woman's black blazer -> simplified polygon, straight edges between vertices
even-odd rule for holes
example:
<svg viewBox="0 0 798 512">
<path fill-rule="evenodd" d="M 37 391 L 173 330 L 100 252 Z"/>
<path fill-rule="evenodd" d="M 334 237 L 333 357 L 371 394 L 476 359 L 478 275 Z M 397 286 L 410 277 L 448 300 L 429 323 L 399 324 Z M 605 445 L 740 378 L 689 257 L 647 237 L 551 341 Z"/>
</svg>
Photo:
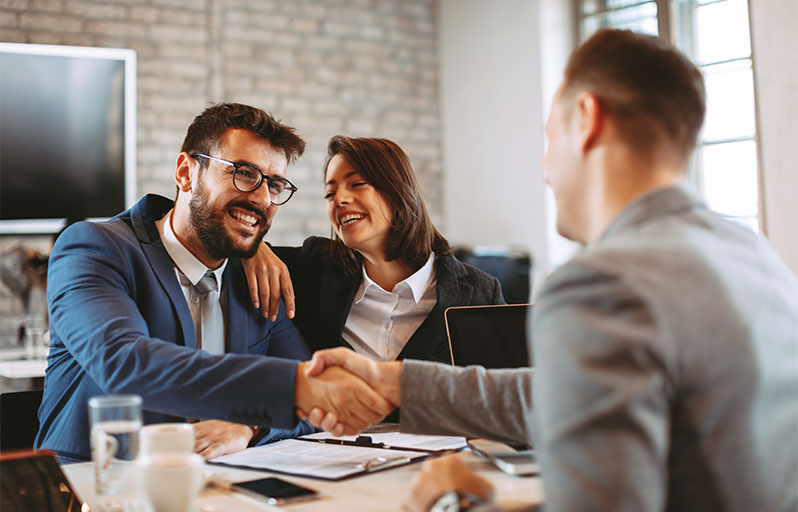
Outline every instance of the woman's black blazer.
<svg viewBox="0 0 798 512">
<path fill-rule="evenodd" d="M 330 257 L 330 238 L 310 237 L 299 247 L 273 247 L 274 252 L 289 268 L 296 297 L 296 313 L 295 322 L 311 350 L 341 346 L 349 346 L 341 337 L 348 314 L 362 279 L 362 272 L 359 268 L 355 273 L 346 273 Z M 504 304 L 500 283 L 497 279 L 474 267 L 457 260 L 454 256 L 443 256 L 435 259 L 437 303 L 424 321 L 414 333 L 397 359 L 408 358 L 451 363 L 443 313 L 450 306 Z"/>
</svg>

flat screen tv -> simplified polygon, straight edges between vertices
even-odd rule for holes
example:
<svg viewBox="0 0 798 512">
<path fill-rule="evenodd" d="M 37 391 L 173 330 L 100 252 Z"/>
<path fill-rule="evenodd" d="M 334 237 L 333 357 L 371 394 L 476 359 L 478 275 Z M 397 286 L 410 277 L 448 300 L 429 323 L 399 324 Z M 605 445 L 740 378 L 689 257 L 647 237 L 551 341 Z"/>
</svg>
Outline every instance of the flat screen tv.
<svg viewBox="0 0 798 512">
<path fill-rule="evenodd" d="M 21 233 L 56 233 L 68 218 L 107 218 L 123 210 L 135 202 L 136 124 L 136 56 L 134 50 L 23 44 L 0 43 L 0 234 Z"/>
</svg>

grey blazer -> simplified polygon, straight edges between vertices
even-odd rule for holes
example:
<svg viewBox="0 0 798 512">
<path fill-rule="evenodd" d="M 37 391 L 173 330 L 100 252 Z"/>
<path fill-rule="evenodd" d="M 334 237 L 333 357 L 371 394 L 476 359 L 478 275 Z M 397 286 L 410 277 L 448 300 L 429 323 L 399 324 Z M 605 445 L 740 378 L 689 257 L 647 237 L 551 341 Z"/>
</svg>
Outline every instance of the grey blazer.
<svg viewBox="0 0 798 512">
<path fill-rule="evenodd" d="M 513 444 L 532 444 L 526 418 L 531 412 L 531 398 L 533 370 L 528 368 L 489 370 L 479 366 L 460 367 L 421 361 L 405 360 L 402 367 L 401 388 L 402 411 L 400 425 L 402 432 L 425 434 L 483 437 Z"/>
<path fill-rule="evenodd" d="M 511 440 L 524 433 L 523 414 L 529 415 L 542 465 L 547 510 L 655 511 L 664 510 L 795 511 L 798 507 L 798 282 L 763 238 L 712 213 L 691 192 L 678 186 L 653 192 L 625 208 L 597 242 L 550 276 L 538 298 L 533 319 L 534 381 L 534 419 L 528 401 L 533 371 L 461 369 L 406 360 L 402 373 L 402 430 L 419 433 L 463 434 Z"/>
<path fill-rule="evenodd" d="M 686 188 L 674 187 L 655 191 L 635 201 L 618 215 L 599 240 L 550 276 L 538 298 L 533 320 L 534 330 L 536 447 L 541 457 L 547 510 L 586 510 L 641 511 L 675 510 L 792 511 L 798 510 L 798 282 L 764 239 L 710 211 Z"/>
</svg>

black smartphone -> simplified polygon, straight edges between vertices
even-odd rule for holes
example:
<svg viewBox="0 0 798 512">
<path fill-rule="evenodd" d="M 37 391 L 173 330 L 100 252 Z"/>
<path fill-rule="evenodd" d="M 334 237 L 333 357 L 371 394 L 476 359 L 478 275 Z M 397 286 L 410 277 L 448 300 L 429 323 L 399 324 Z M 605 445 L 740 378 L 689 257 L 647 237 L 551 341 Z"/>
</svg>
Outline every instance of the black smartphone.
<svg viewBox="0 0 798 512">
<path fill-rule="evenodd" d="M 318 498 L 320 494 L 315 490 L 303 487 L 278 478 L 271 477 L 257 480 L 236 483 L 232 485 L 232 489 L 255 498 L 264 499 L 270 504 L 278 504 L 308 500 Z"/>
<path fill-rule="evenodd" d="M 36 452 L 29 451 L 9 452 L 0 455 L 0 480 L 2 484 L 2 492 L 0 492 L 0 510 L 31 512 L 46 510 L 57 512 L 79 512 L 84 505 L 72 488 L 62 471 L 53 452 L 43 450 Z"/>
</svg>

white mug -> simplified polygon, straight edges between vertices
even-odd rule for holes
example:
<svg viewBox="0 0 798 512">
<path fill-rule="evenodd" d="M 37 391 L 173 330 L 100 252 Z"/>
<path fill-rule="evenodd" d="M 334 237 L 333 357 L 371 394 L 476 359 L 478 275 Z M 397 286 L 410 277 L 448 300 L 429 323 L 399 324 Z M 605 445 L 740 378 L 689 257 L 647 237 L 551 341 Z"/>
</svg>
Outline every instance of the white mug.
<svg viewBox="0 0 798 512">
<path fill-rule="evenodd" d="M 201 456 L 191 453 L 171 453 L 140 457 L 139 463 L 142 485 L 145 495 L 156 512 L 194 512 L 196 508 L 196 500 L 197 496 L 204 485 L 204 478 L 203 474 L 204 460 Z"/>
<path fill-rule="evenodd" d="M 140 450 L 141 455 L 145 457 L 165 454 L 178 453 L 189 454 L 193 452 L 194 446 L 194 428 L 192 424 L 184 423 L 162 423 L 160 424 L 153 424 L 142 427 L 139 432 Z"/>
</svg>

